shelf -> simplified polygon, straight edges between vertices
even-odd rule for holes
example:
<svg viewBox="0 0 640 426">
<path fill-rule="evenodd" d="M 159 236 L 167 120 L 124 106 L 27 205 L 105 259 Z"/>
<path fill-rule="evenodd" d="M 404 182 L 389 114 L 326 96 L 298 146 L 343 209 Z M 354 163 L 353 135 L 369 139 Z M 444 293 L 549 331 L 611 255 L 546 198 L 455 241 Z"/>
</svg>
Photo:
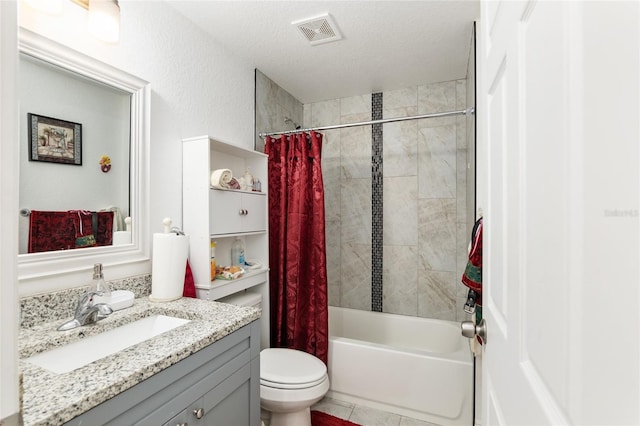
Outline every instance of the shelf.
<svg viewBox="0 0 640 426">
<path fill-rule="evenodd" d="M 183 231 L 190 236 L 189 249 L 190 264 L 198 298 L 212 301 L 250 288 L 263 296 L 262 333 L 267 343 L 269 334 L 269 285 L 268 196 L 268 155 L 227 143 L 216 138 L 202 136 L 183 140 L 182 163 L 182 195 Z M 235 280 L 211 280 L 211 240 L 216 241 L 216 262 L 221 265 L 231 263 L 230 255 L 233 239 L 240 237 L 244 241 L 246 253 L 252 259 L 259 260 L 262 265 L 261 269 L 247 271 L 243 277 Z M 235 176 L 241 176 L 248 170 L 260 179 L 262 192 L 255 191 L 212 187 L 211 182 L 212 170 L 227 169 Z"/>
<path fill-rule="evenodd" d="M 211 190 L 219 191 L 232 192 L 249 194 L 266 196 L 266 192 L 258 191 L 250 191 L 233 189 L 219 188 L 211 186 L 210 187 Z"/>
<path fill-rule="evenodd" d="M 261 268 L 263 269 L 248 271 L 243 277 L 233 280 L 224 280 L 218 279 L 206 284 L 196 284 L 196 291 L 207 291 L 211 294 L 207 298 L 210 300 L 215 300 L 261 284 L 266 284 L 268 277 L 268 268 Z"/>
<path fill-rule="evenodd" d="M 240 232 L 232 233 L 226 233 L 212 234 L 210 235 L 210 239 L 221 238 L 226 238 L 240 236 L 240 237 L 244 236 L 261 235 L 266 235 L 267 231 L 265 230 L 261 230 L 263 231 Z"/>
</svg>

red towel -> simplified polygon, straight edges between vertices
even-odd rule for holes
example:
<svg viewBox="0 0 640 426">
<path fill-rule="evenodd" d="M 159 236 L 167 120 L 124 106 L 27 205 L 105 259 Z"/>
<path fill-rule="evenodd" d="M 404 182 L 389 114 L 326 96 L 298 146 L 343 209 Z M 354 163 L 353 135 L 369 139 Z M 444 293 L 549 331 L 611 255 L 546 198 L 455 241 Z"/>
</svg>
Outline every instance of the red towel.
<svg viewBox="0 0 640 426">
<path fill-rule="evenodd" d="M 110 211 L 97 213 L 79 210 L 63 211 L 37 211 L 33 210 L 30 215 L 29 224 L 28 253 L 73 249 L 81 247 L 102 246 L 111 245 L 113 237 L 113 220 L 114 214 Z"/>
<path fill-rule="evenodd" d="M 482 241 L 483 239 L 482 234 L 483 222 L 481 217 L 474 226 L 471 244 L 471 249 L 469 255 L 468 262 L 462 277 L 462 283 L 469 288 L 473 290 L 477 293 L 476 302 L 479 306 L 482 306 Z"/>
<path fill-rule="evenodd" d="M 38 211 L 32 210 L 29 219 L 30 222 L 29 227 L 28 252 L 32 253 L 58 250 L 75 249 L 75 229 L 72 215 L 65 211 Z"/>
<path fill-rule="evenodd" d="M 97 215 L 97 228 L 94 232 L 96 240 L 97 246 L 108 246 L 113 244 L 113 233 L 114 211 L 99 211 L 101 212 L 93 213 Z"/>
<path fill-rule="evenodd" d="M 92 214 L 90 211 L 76 210 L 68 212 L 72 218 L 75 232 L 75 247 L 79 248 L 96 246 L 96 239 L 92 227 Z"/>
<path fill-rule="evenodd" d="M 475 320 L 476 324 L 480 323 L 482 316 L 482 267 L 483 219 L 481 218 L 476 221 L 472 232 L 471 247 L 467 264 L 462 277 L 462 283 L 469 288 L 476 292 L 475 301 L 477 306 L 475 310 Z M 479 344 L 483 344 L 482 340 L 478 335 L 476 338 Z"/>
<path fill-rule="evenodd" d="M 183 293 L 183 297 L 187 297 L 196 298 L 196 290 L 191 268 L 188 260 L 187 259 L 186 268 L 184 286 Z"/>
</svg>

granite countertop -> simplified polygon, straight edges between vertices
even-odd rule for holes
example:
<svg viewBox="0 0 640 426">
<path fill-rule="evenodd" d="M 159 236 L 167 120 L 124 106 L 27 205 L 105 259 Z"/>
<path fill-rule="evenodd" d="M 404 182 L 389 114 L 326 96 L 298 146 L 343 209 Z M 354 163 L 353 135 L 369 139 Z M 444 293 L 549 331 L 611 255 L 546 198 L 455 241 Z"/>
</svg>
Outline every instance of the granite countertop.
<svg viewBox="0 0 640 426">
<path fill-rule="evenodd" d="M 62 332 L 55 329 L 66 320 L 59 320 L 20 329 L 19 342 L 19 367 L 23 377 L 23 420 L 25 425 L 55 425 L 64 423 L 224 337 L 260 317 L 260 309 L 238 306 L 198 299 L 184 298 L 171 302 L 155 303 L 144 297 L 136 299 L 132 307 L 117 311 L 95 324 Z M 56 374 L 23 360 L 35 354 L 150 316 L 159 314 L 192 320 L 186 324 L 68 373 Z"/>
</svg>

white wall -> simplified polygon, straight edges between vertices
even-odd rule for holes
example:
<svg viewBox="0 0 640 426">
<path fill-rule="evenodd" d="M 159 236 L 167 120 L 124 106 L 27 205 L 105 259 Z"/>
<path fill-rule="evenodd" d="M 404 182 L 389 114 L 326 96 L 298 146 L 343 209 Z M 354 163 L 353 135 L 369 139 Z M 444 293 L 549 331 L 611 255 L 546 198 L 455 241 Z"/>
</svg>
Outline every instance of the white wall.
<svg viewBox="0 0 640 426">
<path fill-rule="evenodd" d="M 17 188 L 14 184 L 17 173 L 18 146 L 5 142 L 0 144 L 0 185 L 2 192 L 0 199 L 0 234 L 3 238 L 0 259 L 0 331 L 0 414 L 0 423 L 10 425 L 18 425 L 18 417 L 13 415 L 19 411 L 17 346 L 18 301 L 16 285 L 17 251 L 18 200 Z M 16 7 L 14 2 L 1 1 L 0 6 L 0 64 L 0 122 L 0 137 L 2 141 L 17 140 L 18 113 L 17 88 L 15 82 L 17 71 Z"/>
<path fill-rule="evenodd" d="M 247 148 L 253 148 L 254 96 L 254 66 L 221 47 L 162 1 L 121 1 L 121 40 L 116 44 L 103 43 L 90 36 L 85 30 L 86 11 L 72 2 L 64 2 L 64 16 L 46 16 L 23 6 L 20 12 L 20 26 L 31 30 L 146 80 L 151 83 L 150 209 L 151 232 L 161 232 L 163 217 L 171 217 L 175 226 L 181 226 L 181 138 L 209 134 Z"/>
</svg>

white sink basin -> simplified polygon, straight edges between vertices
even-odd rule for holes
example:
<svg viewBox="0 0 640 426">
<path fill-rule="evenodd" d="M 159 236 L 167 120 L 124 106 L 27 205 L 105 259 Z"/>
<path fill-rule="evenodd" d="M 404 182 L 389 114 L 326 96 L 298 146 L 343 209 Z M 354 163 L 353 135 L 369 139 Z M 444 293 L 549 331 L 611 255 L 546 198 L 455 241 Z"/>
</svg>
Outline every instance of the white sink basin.
<svg viewBox="0 0 640 426">
<path fill-rule="evenodd" d="M 25 359 L 26 361 L 58 374 L 69 372 L 95 361 L 116 353 L 122 350 L 168 331 L 189 322 L 190 320 L 161 315 L 154 315 L 116 328 L 111 330 L 70 343 Z"/>
</svg>

